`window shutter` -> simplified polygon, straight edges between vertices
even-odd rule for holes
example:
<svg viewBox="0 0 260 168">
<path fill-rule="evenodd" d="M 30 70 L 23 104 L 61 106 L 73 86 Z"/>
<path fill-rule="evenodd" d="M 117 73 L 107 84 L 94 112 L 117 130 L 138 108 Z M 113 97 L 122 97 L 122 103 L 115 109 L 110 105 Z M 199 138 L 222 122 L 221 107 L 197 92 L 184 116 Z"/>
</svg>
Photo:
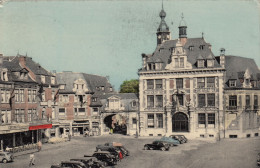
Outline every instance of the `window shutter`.
<svg viewBox="0 0 260 168">
<path fill-rule="evenodd" d="M 190 88 L 190 79 L 186 79 L 186 88 Z"/>
<path fill-rule="evenodd" d="M 173 89 L 174 87 L 174 80 L 172 79 L 170 79 L 170 89 Z"/>
</svg>

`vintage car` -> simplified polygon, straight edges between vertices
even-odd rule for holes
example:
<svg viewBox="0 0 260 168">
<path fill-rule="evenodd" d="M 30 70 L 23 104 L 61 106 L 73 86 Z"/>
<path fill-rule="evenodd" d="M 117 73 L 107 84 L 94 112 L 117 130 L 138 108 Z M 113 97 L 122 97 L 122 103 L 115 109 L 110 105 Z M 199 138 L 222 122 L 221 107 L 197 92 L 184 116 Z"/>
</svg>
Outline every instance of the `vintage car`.
<svg viewBox="0 0 260 168">
<path fill-rule="evenodd" d="M 93 152 L 95 153 L 91 156 L 89 155 L 84 155 L 84 157 L 95 157 L 99 160 L 103 162 L 104 162 L 105 166 L 110 165 L 116 165 L 117 163 L 117 158 L 113 155 L 109 154 L 111 153 L 107 151 L 101 151 L 97 152 Z"/>
<path fill-rule="evenodd" d="M 106 143 L 103 145 L 97 145 L 96 147 L 96 151 L 107 151 L 109 147 L 110 148 L 113 147 L 122 146 L 122 144 L 121 143 L 113 142 L 111 143 Z"/>
<path fill-rule="evenodd" d="M 172 135 L 168 136 L 174 139 L 177 140 L 182 144 L 185 143 L 187 143 L 188 140 L 187 139 L 184 135 Z"/>
<path fill-rule="evenodd" d="M 0 161 L 4 163 L 5 163 L 13 161 L 13 155 L 12 154 L 8 152 L 0 151 Z"/>
<path fill-rule="evenodd" d="M 87 166 L 83 163 L 79 161 L 62 161 L 61 164 L 57 165 L 52 165 L 51 168 L 88 168 L 88 166 Z"/>
<path fill-rule="evenodd" d="M 162 142 L 167 143 L 171 146 L 177 146 L 181 143 L 179 141 L 174 139 L 170 137 L 163 137 L 160 139 L 155 141 L 159 141 Z"/>
<path fill-rule="evenodd" d="M 116 146 L 115 148 L 119 149 L 122 153 L 124 156 L 125 157 L 126 156 L 130 156 L 130 152 L 123 146 Z"/>
<path fill-rule="evenodd" d="M 151 144 L 145 144 L 144 146 L 144 150 L 160 150 L 165 151 L 170 149 L 170 148 L 169 144 L 163 142 L 157 141 L 155 141 Z"/>
<path fill-rule="evenodd" d="M 79 161 L 83 163 L 88 167 L 95 168 L 102 168 L 104 167 L 103 163 L 97 160 L 97 158 L 93 157 L 84 157 L 80 158 L 70 159 L 70 161 Z"/>
</svg>

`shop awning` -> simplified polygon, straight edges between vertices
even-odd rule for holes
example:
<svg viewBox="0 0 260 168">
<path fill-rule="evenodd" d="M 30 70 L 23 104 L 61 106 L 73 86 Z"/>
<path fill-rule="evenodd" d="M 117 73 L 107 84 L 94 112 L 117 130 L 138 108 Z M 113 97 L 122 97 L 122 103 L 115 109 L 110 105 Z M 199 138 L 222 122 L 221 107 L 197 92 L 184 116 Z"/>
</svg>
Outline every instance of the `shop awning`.
<svg viewBox="0 0 260 168">
<path fill-rule="evenodd" d="M 34 130 L 43 129 L 52 128 L 52 124 L 43 124 L 45 125 L 41 125 L 29 126 L 29 130 Z"/>
</svg>

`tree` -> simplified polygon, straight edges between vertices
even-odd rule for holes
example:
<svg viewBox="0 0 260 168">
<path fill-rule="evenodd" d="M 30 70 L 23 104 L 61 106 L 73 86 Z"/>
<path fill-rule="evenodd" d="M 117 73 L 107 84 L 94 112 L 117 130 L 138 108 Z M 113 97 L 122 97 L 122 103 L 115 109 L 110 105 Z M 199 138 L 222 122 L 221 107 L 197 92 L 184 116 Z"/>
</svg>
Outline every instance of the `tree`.
<svg viewBox="0 0 260 168">
<path fill-rule="evenodd" d="M 135 79 L 131 79 L 133 80 L 126 80 L 123 82 L 124 83 L 120 85 L 120 93 L 139 93 L 139 80 Z"/>
</svg>

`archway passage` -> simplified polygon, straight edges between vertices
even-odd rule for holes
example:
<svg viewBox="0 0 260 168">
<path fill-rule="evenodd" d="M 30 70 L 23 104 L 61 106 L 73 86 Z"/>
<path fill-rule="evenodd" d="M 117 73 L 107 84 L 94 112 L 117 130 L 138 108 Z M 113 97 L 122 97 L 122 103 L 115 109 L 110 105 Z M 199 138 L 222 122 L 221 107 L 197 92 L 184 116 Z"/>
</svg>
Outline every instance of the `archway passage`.
<svg viewBox="0 0 260 168">
<path fill-rule="evenodd" d="M 179 113 L 174 114 L 172 118 L 172 131 L 175 132 L 188 132 L 188 120 L 187 116 L 183 113 L 179 112 Z"/>
<path fill-rule="evenodd" d="M 104 118 L 104 122 L 107 128 L 108 127 L 109 129 L 113 129 L 113 133 L 121 134 L 125 135 L 127 134 L 127 130 L 126 121 L 125 117 L 122 116 L 118 114 L 113 114 L 111 115 L 110 115 Z"/>
</svg>

